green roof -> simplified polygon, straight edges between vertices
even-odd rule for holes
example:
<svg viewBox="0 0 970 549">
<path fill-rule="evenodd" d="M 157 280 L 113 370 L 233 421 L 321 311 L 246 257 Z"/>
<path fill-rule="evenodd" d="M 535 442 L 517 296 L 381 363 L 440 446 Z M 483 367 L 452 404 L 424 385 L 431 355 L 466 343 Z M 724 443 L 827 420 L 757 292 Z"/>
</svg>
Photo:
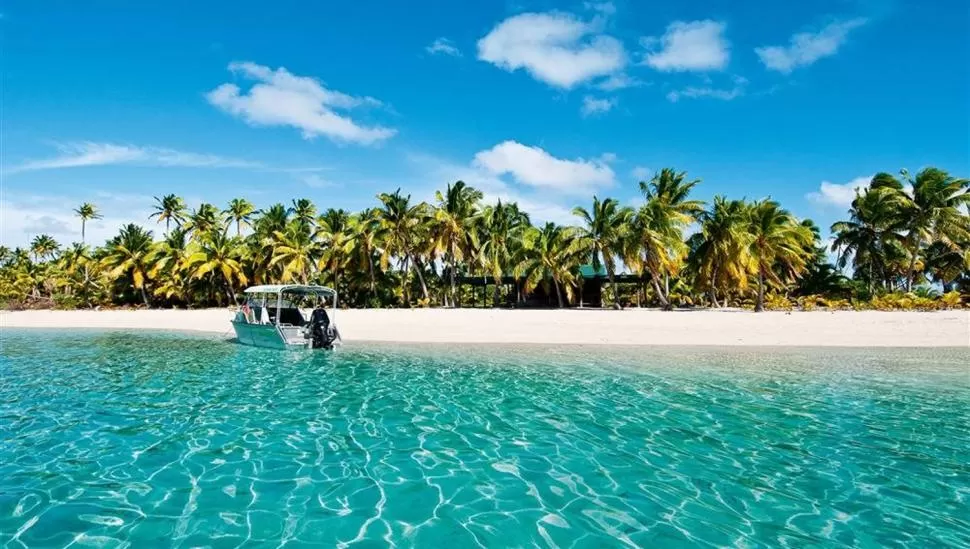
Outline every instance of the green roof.
<svg viewBox="0 0 970 549">
<path fill-rule="evenodd" d="M 607 272 L 602 265 L 598 270 L 594 270 L 593 266 L 591 264 L 581 265 L 579 269 L 580 274 L 583 278 L 587 278 L 602 277 L 607 276 Z"/>
</svg>

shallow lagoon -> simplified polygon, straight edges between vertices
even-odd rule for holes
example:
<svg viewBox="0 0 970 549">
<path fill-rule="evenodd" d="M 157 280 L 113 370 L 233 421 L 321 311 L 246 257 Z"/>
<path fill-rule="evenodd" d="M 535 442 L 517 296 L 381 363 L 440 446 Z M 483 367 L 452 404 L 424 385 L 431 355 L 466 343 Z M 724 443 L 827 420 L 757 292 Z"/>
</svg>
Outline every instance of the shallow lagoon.
<svg viewBox="0 0 970 549">
<path fill-rule="evenodd" d="M 970 546 L 970 378 L 968 349 L 904 350 L 653 348 L 350 345 L 330 355 L 253 349 L 212 337 L 92 331 L 54 332 L 5 329 L 0 338 L 0 545 L 58 548 L 74 541 L 103 545 L 264 546 L 338 545 L 501 546 L 913 546 Z"/>
</svg>

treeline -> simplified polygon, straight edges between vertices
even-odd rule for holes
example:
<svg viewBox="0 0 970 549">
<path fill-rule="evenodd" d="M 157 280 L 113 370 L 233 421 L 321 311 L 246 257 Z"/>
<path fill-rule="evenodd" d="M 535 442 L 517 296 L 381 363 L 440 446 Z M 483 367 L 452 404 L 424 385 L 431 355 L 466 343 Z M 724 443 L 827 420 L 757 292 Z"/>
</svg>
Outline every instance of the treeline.
<svg viewBox="0 0 970 549">
<path fill-rule="evenodd" d="M 609 280 L 604 299 L 609 306 L 744 306 L 756 309 L 802 306 L 927 306 L 959 304 L 959 291 L 970 291 L 970 182 L 929 167 L 912 176 L 880 173 L 854 199 L 846 219 L 832 225 L 837 265 L 827 262 L 829 250 L 812 220 L 799 220 L 774 200 L 746 201 L 717 197 L 709 204 L 690 197 L 699 182 L 669 168 L 640 184 L 644 204 L 635 209 L 610 198 L 594 198 L 590 207 L 575 207 L 575 225 L 534 224 L 516 203 L 485 204 L 481 192 L 459 181 L 436 193 L 435 203 L 416 202 L 400 191 L 380 194 L 378 206 L 354 213 L 332 208 L 321 212 L 306 198 L 257 210 L 247 199 L 234 199 L 223 209 L 205 203 L 190 211 L 182 198 L 172 195 L 158 197 L 150 221 L 162 226 L 160 239 L 139 224 L 129 224 L 100 247 L 84 244 L 87 222 L 101 217 L 96 206 L 87 202 L 76 209 L 81 241 L 62 248 L 50 235 L 36 235 L 28 249 L 0 247 L 0 305 L 74 307 L 141 305 L 159 307 L 206 307 L 233 304 L 245 286 L 263 283 L 321 283 L 337 288 L 346 307 L 454 306 L 482 301 L 456 281 L 466 275 L 491 281 L 491 305 L 518 304 L 539 287 L 560 307 L 577 305 L 583 264 L 605 272 Z M 615 283 L 618 273 L 634 274 L 634 284 Z M 933 286 L 951 293 L 941 302 Z M 852 277 L 841 274 L 851 266 Z M 515 284 L 501 284 L 513 276 Z"/>
</svg>

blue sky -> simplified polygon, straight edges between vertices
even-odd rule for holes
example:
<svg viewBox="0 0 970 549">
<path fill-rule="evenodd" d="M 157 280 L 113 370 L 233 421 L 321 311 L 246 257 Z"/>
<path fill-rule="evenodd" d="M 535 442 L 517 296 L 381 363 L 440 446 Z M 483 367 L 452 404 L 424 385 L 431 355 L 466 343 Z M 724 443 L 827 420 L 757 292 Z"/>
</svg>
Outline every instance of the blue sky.
<svg viewBox="0 0 970 549">
<path fill-rule="evenodd" d="M 962 176 L 970 175 L 968 8 L 960 0 L 913 1 L 823 0 L 801 3 L 770 1 L 614 2 L 395 2 L 307 3 L 282 0 L 267 4 L 231 2 L 96 3 L 9 0 L 2 6 L 2 182 L 0 243 L 21 245 L 38 232 L 49 232 L 64 244 L 80 238 L 70 210 L 83 200 L 99 204 L 106 217 L 89 228 L 89 241 L 99 242 L 129 220 L 162 232 L 148 219 L 153 195 L 180 193 L 193 205 L 243 196 L 260 206 L 306 196 L 322 207 L 357 209 L 373 204 L 376 193 L 401 187 L 418 199 L 432 199 L 433 191 L 460 177 L 484 190 L 490 199 L 516 199 L 539 220 L 570 221 L 571 206 L 590 202 L 592 194 L 636 201 L 637 181 L 668 165 L 702 179 L 698 196 L 775 197 L 799 216 L 814 218 L 824 227 L 842 215 L 854 189 L 875 172 L 936 165 Z"/>
</svg>

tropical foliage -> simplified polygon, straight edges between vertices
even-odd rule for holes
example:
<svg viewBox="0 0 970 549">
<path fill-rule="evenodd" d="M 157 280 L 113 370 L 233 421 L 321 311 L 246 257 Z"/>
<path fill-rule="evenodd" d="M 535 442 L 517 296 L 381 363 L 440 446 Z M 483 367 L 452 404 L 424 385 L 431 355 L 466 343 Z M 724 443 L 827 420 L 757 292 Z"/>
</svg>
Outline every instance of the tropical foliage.
<svg viewBox="0 0 970 549">
<path fill-rule="evenodd" d="M 161 230 L 131 222 L 100 247 L 85 245 L 87 222 L 102 218 L 96 204 L 84 203 L 73 211 L 80 220 L 79 243 L 63 246 L 48 234 L 35 235 L 25 249 L 0 246 L 0 306 L 79 307 L 139 305 L 161 307 L 227 306 L 236 302 L 239 292 L 251 283 L 323 283 L 337 288 L 346 307 L 380 307 L 502 305 L 578 306 L 584 298 L 584 273 L 598 273 L 605 306 L 740 306 L 754 309 L 827 308 L 932 308 L 958 306 L 970 289 L 970 182 L 929 167 L 917 173 L 878 174 L 855 197 L 845 219 L 830 226 L 831 240 L 823 243 L 820 229 L 809 220 L 801 220 L 772 199 L 750 201 L 717 196 L 708 204 L 691 196 L 700 182 L 670 168 L 639 184 L 642 198 L 634 208 L 610 197 L 594 197 L 589 208 L 576 207 L 574 224 L 535 224 L 515 202 L 487 202 L 482 192 L 461 181 L 446 185 L 432 203 L 416 201 L 399 190 L 378 195 L 376 206 L 356 213 L 332 208 L 321 210 L 307 198 L 259 209 L 243 197 L 231 200 L 223 209 L 208 203 L 190 209 L 182 198 L 171 194 L 156 198 L 149 222 Z"/>
</svg>

